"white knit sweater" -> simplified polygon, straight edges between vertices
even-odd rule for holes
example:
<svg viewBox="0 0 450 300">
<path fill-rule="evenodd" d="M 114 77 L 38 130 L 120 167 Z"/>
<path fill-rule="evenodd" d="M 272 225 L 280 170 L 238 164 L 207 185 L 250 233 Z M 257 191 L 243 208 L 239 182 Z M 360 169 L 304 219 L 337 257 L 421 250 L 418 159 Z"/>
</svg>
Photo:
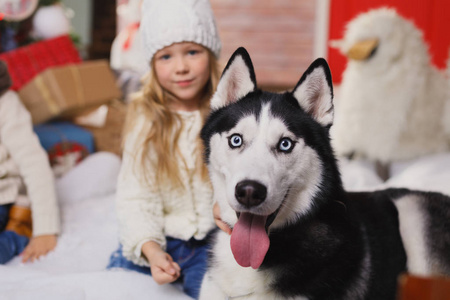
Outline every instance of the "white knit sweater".
<svg viewBox="0 0 450 300">
<path fill-rule="evenodd" d="M 16 93 L 9 91 L 0 97 L 0 205 L 13 203 L 19 198 L 19 194 L 27 192 L 29 198 L 31 202 L 33 225 L 33 236 L 37 236 L 47 234 L 58 234 L 60 230 L 59 208 L 57 204 L 54 179 L 54 176 L 49 164 L 47 155 L 32 128 L 32 123 L 30 115 L 19 99 Z"/>
<path fill-rule="evenodd" d="M 143 175 L 141 171 L 135 168 L 134 159 L 141 157 L 142 150 L 138 147 L 143 137 L 140 133 L 143 129 L 147 129 L 152 124 L 142 116 L 137 120 L 134 130 L 126 137 L 121 170 L 119 176 L 117 191 L 116 206 L 119 222 L 119 228 L 120 240 L 123 246 L 123 255 L 137 264 L 148 266 L 148 262 L 141 253 L 141 246 L 148 241 L 156 241 L 164 250 L 166 246 L 166 236 L 187 240 L 193 237 L 199 240 L 204 238 L 210 230 L 214 228 L 214 221 L 212 213 L 212 188 L 210 184 L 202 181 L 199 173 L 196 169 L 196 157 L 195 152 L 198 144 L 197 140 L 202 124 L 201 116 L 198 110 L 194 112 L 179 112 L 183 123 L 183 127 L 179 140 L 179 148 L 188 168 L 179 159 L 178 163 L 183 185 L 187 188 L 177 188 L 170 186 L 157 186 L 153 180 L 147 181 L 143 180 Z M 150 163 L 139 167 L 145 167 L 151 169 Z"/>
</svg>

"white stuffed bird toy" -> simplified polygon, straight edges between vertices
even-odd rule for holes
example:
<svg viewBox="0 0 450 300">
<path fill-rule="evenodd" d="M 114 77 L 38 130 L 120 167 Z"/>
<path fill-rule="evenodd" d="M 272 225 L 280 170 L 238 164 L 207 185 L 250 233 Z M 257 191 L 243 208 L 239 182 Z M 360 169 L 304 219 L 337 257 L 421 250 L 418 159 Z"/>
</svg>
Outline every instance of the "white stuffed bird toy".
<svg viewBox="0 0 450 300">
<path fill-rule="evenodd" d="M 449 150 L 450 108 L 446 103 L 448 86 L 444 74 L 431 65 L 428 48 L 422 37 L 422 32 L 415 27 L 413 23 L 398 15 L 394 9 L 382 8 L 361 14 L 348 23 L 343 40 L 336 41 L 333 45 L 349 58 L 336 103 L 336 120 L 331 132 L 336 152 L 340 155 L 361 157 L 387 165 L 392 162 L 411 159 L 428 154 Z"/>
</svg>

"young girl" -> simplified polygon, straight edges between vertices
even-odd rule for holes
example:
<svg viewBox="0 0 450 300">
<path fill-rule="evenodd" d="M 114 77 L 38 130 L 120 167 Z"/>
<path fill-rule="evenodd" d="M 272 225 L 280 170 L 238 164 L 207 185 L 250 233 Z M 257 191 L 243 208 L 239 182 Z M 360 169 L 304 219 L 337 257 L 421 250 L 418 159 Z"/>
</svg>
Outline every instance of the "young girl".
<svg viewBox="0 0 450 300">
<path fill-rule="evenodd" d="M 124 155 L 118 183 L 116 207 L 118 215 L 121 247 L 112 255 L 109 267 L 123 267 L 151 275 L 159 285 L 182 279 L 184 292 L 196 299 L 206 266 L 208 233 L 215 227 L 212 212 L 212 191 L 202 157 L 202 150 L 199 133 L 209 107 L 209 101 L 219 79 L 217 60 L 221 47 L 211 8 L 208 0 L 151 0 L 143 2 L 142 11 L 141 31 L 144 50 L 151 67 L 150 76 L 140 95 L 131 102 L 125 128 Z"/>
</svg>

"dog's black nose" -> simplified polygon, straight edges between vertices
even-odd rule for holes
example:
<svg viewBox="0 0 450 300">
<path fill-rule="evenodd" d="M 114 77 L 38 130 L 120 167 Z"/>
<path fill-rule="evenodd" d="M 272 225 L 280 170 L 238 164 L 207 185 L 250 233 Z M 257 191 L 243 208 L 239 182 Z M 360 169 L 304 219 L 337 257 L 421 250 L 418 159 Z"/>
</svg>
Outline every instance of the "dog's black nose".
<svg viewBox="0 0 450 300">
<path fill-rule="evenodd" d="M 245 180 L 238 183 L 235 188 L 235 196 L 239 203 L 240 203 L 247 207 L 251 207 L 256 206 L 262 203 L 266 199 L 267 193 L 267 188 L 260 183 L 252 180 Z"/>
</svg>

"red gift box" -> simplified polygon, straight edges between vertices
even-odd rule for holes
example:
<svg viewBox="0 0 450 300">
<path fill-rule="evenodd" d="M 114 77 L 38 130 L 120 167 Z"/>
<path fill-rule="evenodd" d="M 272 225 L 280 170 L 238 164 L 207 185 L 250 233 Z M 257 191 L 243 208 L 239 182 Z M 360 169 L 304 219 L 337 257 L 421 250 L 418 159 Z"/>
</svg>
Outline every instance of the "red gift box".
<svg viewBox="0 0 450 300">
<path fill-rule="evenodd" d="M 81 58 L 77 49 L 68 35 L 64 35 L 59 37 L 34 43 L 17 49 L 0 54 L 0 60 L 4 60 L 8 66 L 8 70 L 12 81 L 12 89 L 16 91 L 35 77 L 35 76 L 49 67 L 64 65 L 72 63 L 81 63 Z"/>
</svg>

